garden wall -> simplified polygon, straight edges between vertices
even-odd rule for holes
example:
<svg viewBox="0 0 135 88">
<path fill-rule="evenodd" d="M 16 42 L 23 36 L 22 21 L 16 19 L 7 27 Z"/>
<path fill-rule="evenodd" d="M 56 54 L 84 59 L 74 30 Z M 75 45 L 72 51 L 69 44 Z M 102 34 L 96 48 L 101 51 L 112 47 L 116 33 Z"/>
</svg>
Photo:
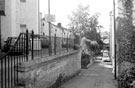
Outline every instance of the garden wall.
<svg viewBox="0 0 135 88">
<path fill-rule="evenodd" d="M 77 51 L 73 51 L 66 53 L 61 54 L 48 57 L 41 58 L 33 60 L 34 61 L 25 62 L 19 65 L 17 72 L 18 71 L 19 78 L 18 83 L 19 88 L 56 88 L 54 87 L 58 86 L 64 81 L 76 75 L 80 72 L 81 68 L 81 57 L 80 50 L 75 50 Z"/>
</svg>

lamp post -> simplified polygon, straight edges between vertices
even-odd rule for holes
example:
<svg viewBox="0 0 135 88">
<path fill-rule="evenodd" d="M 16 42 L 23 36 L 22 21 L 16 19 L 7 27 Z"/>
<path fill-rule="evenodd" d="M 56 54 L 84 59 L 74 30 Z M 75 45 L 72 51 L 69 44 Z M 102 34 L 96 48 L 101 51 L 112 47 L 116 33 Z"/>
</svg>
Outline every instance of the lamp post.
<svg viewBox="0 0 135 88">
<path fill-rule="evenodd" d="M 51 23 L 49 19 L 49 23 L 48 21 L 49 25 L 49 55 L 52 55 L 52 51 L 51 38 L 51 24 L 50 26 Z M 50 0 L 48 0 L 48 17 L 50 18 Z"/>
<path fill-rule="evenodd" d="M 110 31 L 109 29 L 110 33 L 109 37 L 110 41 L 109 39 L 110 49 L 110 57 L 112 62 L 112 18 L 113 14 L 112 16 L 112 11 L 110 11 Z"/>
<path fill-rule="evenodd" d="M 0 17 L 0 54 L 1 52 L 2 47 L 1 40 L 2 42 L 1 33 L 2 35 L 1 30 L 1 15 Z"/>
<path fill-rule="evenodd" d="M 114 76 L 115 80 L 117 78 L 116 75 L 117 77 L 116 70 L 117 72 L 116 63 L 116 26 L 115 13 L 115 0 L 113 0 L 113 13 L 114 25 Z"/>
</svg>

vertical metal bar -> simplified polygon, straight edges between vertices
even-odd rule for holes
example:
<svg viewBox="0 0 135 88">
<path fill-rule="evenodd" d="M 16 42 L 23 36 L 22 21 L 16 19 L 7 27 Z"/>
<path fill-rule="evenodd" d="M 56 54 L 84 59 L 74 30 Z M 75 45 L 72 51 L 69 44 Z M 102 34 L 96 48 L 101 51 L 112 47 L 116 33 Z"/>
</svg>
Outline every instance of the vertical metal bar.
<svg viewBox="0 0 135 88">
<path fill-rule="evenodd" d="M 56 34 L 55 32 L 54 43 L 54 53 L 56 56 L 56 46 L 57 48 L 56 43 Z"/>
<path fill-rule="evenodd" d="M 35 47 L 36 57 L 38 53 L 37 48 L 37 37 L 35 37 L 34 42 L 35 44 L 34 49 Z"/>
<path fill-rule="evenodd" d="M 26 59 L 28 62 L 28 51 L 29 53 L 28 44 L 28 30 L 26 30 Z"/>
<path fill-rule="evenodd" d="M 25 55 L 26 49 L 26 35 L 25 33 L 23 40 L 23 54 L 22 59 L 23 57 L 24 61 L 26 61 L 26 57 L 25 59 L 26 53 Z M 28 48 L 29 50 L 29 47 Z"/>
<path fill-rule="evenodd" d="M 7 64 L 6 61 L 7 61 L 5 57 L 5 68 L 4 66 L 5 74 L 4 72 L 5 76 L 5 80 L 4 78 L 5 82 L 5 88 L 7 87 L 7 79 L 6 81 L 7 73 L 7 68 L 6 70 L 7 66 L 6 68 Z"/>
<path fill-rule="evenodd" d="M 1 76 L 0 74 L 1 78 L 1 88 L 3 88 L 3 59 L 4 59 L 3 57 L 0 61 L 1 61 Z"/>
<path fill-rule="evenodd" d="M 12 64 L 13 59 L 11 55 L 11 88 L 13 87 L 13 62 Z"/>
<path fill-rule="evenodd" d="M 8 61 L 8 88 L 10 88 L 10 63 L 9 63 L 11 59 L 9 58 L 11 57 L 7 56 L 8 58 L 7 57 Z"/>
<path fill-rule="evenodd" d="M 41 56 L 41 53 L 39 45 L 40 39 L 40 35 L 38 35 L 37 43 L 38 55 Z"/>
<path fill-rule="evenodd" d="M 43 37 L 43 36 L 40 35 L 40 46 L 39 44 L 41 51 L 40 49 L 41 53 L 41 59 L 43 56 L 43 50 L 41 45 Z"/>
<path fill-rule="evenodd" d="M 16 74 L 15 71 L 15 66 L 16 60 L 15 62 L 16 59 L 14 55 L 13 57 L 13 74 L 14 72 L 13 80 L 14 84 L 12 85 L 14 86 L 16 82 L 15 81 Z M 18 45 L 18 44 L 17 43 L 17 45 Z M 18 60 L 18 57 L 17 58 Z M 20 62 L 20 59 L 19 60 Z"/>
<path fill-rule="evenodd" d="M 34 43 L 33 44 L 34 40 L 34 31 L 32 31 L 32 41 L 31 39 L 32 44 L 31 49 L 32 47 L 31 53 L 32 57 L 31 55 L 33 61 L 34 58 L 33 53 L 33 49 L 34 45 L 33 47 Z"/>
<path fill-rule="evenodd" d="M 20 39 L 21 42 L 20 42 L 21 44 L 19 44 L 19 47 L 21 45 L 21 48 L 22 48 L 21 51 L 22 51 L 22 53 L 21 56 L 19 57 L 19 59 L 23 59 L 17 63 L 21 63 L 21 62 L 26 61 L 26 54 L 27 54 L 27 49 L 26 48 L 28 48 L 26 47 L 26 41 L 27 41 L 26 35 L 27 36 L 27 33 L 26 32 L 27 32 L 27 29 L 25 33 L 22 33 Z M 24 59 L 24 60 L 23 60 Z"/>
<path fill-rule="evenodd" d="M 38 35 L 36 38 L 36 47 L 37 57 L 39 55 L 38 46 Z"/>
<path fill-rule="evenodd" d="M 17 55 L 14 60 L 14 73 L 16 73 L 16 77 L 15 75 L 14 78 L 15 83 L 18 82 L 18 72 L 16 71 L 18 68 L 18 63 L 23 61 L 23 58 L 20 57 L 22 56 L 18 55 Z M 20 54 L 22 53 L 23 55 L 24 50 L 23 52 L 24 47 L 22 46 L 23 44 L 23 34 L 20 34 L 20 35 L 18 39 L 17 45 L 15 45 L 19 47 L 20 48 L 16 50 L 19 50 L 16 52 L 20 52 L 18 53 Z M 15 62 L 15 60 L 16 60 L 16 61 Z M 16 80 L 15 81 L 15 79 L 16 79 Z"/>
<path fill-rule="evenodd" d="M 28 34 L 30 33 L 25 33 L 24 40 L 24 48 L 25 48 L 24 52 L 25 52 L 23 56 L 25 60 L 26 61 L 27 61 L 27 57 L 29 53 L 29 35 Z M 27 39 L 27 37 L 28 37 L 28 38 Z"/>
<path fill-rule="evenodd" d="M 67 35 L 67 53 L 68 51 L 68 33 Z"/>
<path fill-rule="evenodd" d="M 13 68 L 14 66 L 13 73 L 14 71 L 14 76 L 13 81 L 14 79 L 14 84 L 17 84 L 18 82 L 18 72 L 17 71 L 18 67 L 18 63 L 22 62 L 23 61 L 23 57 L 22 59 L 21 56 L 24 52 L 23 49 L 24 49 L 23 44 L 23 39 L 24 33 L 20 33 L 19 37 L 17 39 L 17 46 L 16 44 L 17 48 L 17 53 L 18 51 L 20 55 L 14 56 L 13 63 L 14 61 Z"/>
<path fill-rule="evenodd" d="M 19 54 L 24 51 L 21 50 L 22 41 L 20 41 L 24 39 L 22 39 L 23 35 L 24 34 L 20 34 L 18 38 L 17 39 L 17 45 L 14 47 L 17 47 L 17 52 L 19 52 Z M 17 62 L 19 62 L 17 61 L 21 62 L 21 58 L 17 58 L 19 57 L 18 54 L 16 58 Z"/>
</svg>

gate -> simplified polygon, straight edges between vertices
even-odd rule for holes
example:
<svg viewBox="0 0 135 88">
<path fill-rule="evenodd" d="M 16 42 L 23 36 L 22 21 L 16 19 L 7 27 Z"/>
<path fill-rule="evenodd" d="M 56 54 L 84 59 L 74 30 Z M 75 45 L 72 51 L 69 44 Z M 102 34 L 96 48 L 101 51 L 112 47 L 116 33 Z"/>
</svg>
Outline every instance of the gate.
<svg viewBox="0 0 135 88">
<path fill-rule="evenodd" d="M 30 44 L 28 32 L 28 30 L 26 30 L 26 33 L 20 33 L 19 37 L 17 38 L 13 38 L 11 41 L 10 39 L 11 43 L 6 46 L 5 46 L 7 50 L 3 51 L 7 54 L 5 54 L 2 56 L 0 56 L 0 88 L 15 88 L 16 85 L 17 87 L 18 79 L 18 74 L 17 70 L 18 68 L 18 64 L 23 62 L 28 61 L 29 48 Z M 7 42 L 9 43 L 8 40 Z"/>
</svg>

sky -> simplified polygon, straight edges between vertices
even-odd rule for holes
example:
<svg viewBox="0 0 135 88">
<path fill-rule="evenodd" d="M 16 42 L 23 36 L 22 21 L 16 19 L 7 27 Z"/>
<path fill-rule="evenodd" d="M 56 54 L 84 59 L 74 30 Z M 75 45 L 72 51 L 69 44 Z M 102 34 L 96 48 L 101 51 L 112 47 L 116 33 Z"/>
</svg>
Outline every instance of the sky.
<svg viewBox="0 0 135 88">
<path fill-rule="evenodd" d="M 60 22 L 61 24 L 62 22 L 62 26 L 66 28 L 67 28 L 67 26 L 69 22 L 68 16 L 71 15 L 72 12 L 75 11 L 80 3 L 84 6 L 85 6 L 89 5 L 90 7 L 90 13 L 91 15 L 98 12 L 99 13 L 101 13 L 101 16 L 99 18 L 99 24 L 104 26 L 104 29 L 101 30 L 105 31 L 109 31 L 110 23 L 110 11 L 112 11 L 113 7 L 113 0 L 50 0 L 50 13 L 53 15 L 55 15 L 55 19 L 56 21 L 52 23 L 56 24 Z M 40 0 L 40 12 L 42 13 L 42 17 L 46 14 L 48 14 L 48 0 Z"/>
</svg>

